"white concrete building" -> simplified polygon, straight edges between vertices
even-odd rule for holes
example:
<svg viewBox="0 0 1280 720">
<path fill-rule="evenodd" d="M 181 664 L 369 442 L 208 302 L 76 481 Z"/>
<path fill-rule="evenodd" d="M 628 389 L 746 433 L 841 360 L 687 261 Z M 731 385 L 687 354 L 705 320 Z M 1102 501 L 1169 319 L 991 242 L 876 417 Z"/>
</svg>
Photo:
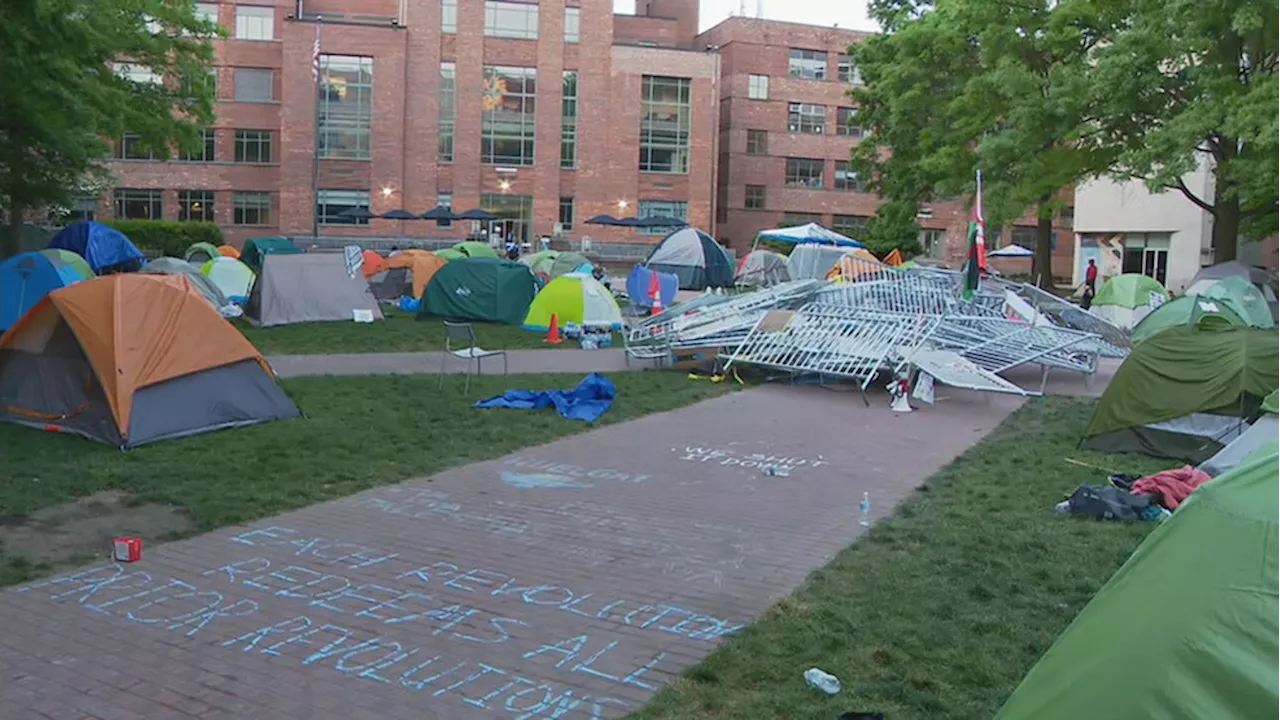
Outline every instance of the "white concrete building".
<svg viewBox="0 0 1280 720">
<path fill-rule="evenodd" d="M 1155 278 L 1174 292 L 1182 292 L 1202 266 L 1212 263 L 1212 216 L 1175 190 L 1152 194 L 1140 181 L 1117 182 L 1101 179 L 1080 184 L 1076 189 L 1074 222 L 1075 250 L 1073 284 L 1082 283 L 1088 259 L 1098 262 L 1101 276 L 1108 277 L 1124 272 L 1142 273 Z M 1189 189 L 1200 198 L 1213 199 L 1214 180 L 1207 163 L 1182 178 Z"/>
</svg>

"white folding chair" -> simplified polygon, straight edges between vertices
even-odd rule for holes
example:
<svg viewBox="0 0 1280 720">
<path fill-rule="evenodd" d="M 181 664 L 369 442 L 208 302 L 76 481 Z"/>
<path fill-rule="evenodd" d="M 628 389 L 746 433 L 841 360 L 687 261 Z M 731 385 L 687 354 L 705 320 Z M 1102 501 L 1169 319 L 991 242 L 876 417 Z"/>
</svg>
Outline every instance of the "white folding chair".
<svg viewBox="0 0 1280 720">
<path fill-rule="evenodd" d="M 445 321 L 445 345 L 438 387 L 442 389 L 448 360 L 452 357 L 466 360 L 467 364 L 464 385 L 464 395 L 469 393 L 470 376 L 473 374 L 480 375 L 482 359 L 501 355 L 503 362 L 504 385 L 508 374 L 508 364 L 505 350 L 485 350 L 477 346 L 474 330 L 470 323 L 454 323 Z"/>
</svg>

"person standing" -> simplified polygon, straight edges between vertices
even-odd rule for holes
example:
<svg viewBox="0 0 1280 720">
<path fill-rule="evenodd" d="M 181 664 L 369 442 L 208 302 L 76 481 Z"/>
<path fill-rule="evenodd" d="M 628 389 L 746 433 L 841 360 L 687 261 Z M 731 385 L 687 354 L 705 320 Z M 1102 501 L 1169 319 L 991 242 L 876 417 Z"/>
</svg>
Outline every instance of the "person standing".
<svg viewBox="0 0 1280 720">
<path fill-rule="evenodd" d="M 1089 259 L 1085 274 L 1085 283 L 1088 288 L 1096 294 L 1096 284 L 1098 273 L 1098 268 L 1093 258 Z"/>
</svg>

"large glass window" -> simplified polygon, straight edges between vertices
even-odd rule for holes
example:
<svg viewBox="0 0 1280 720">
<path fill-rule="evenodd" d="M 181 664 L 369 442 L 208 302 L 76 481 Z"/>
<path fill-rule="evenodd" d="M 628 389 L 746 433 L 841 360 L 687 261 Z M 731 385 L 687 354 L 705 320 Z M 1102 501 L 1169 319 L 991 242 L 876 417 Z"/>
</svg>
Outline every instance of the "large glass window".
<svg viewBox="0 0 1280 720">
<path fill-rule="evenodd" d="M 318 124 L 319 129 L 318 149 L 322 159 L 370 160 L 370 147 L 373 77 L 373 60 L 370 56 L 320 55 L 319 113 Z"/>
<path fill-rule="evenodd" d="M 563 232 L 569 232 L 573 230 L 575 218 L 575 201 L 573 197 L 561 197 L 559 200 L 559 206 L 558 221 Z"/>
<path fill-rule="evenodd" d="M 249 226 L 271 226 L 272 220 L 271 197 L 269 193 L 263 192 L 236 192 L 233 196 L 233 224 Z"/>
<path fill-rule="evenodd" d="M 834 169 L 834 187 L 838 190 L 844 190 L 858 192 L 865 192 L 862 183 L 856 171 L 850 169 L 850 163 L 847 161 L 836 161 Z"/>
<path fill-rule="evenodd" d="M 748 129 L 746 140 L 746 153 L 749 155 L 767 155 L 767 131 Z"/>
<path fill-rule="evenodd" d="M 440 70 L 439 103 L 438 162 L 451 163 L 454 159 L 454 149 L 456 106 L 456 66 L 453 62 L 441 63 Z"/>
<path fill-rule="evenodd" d="M 862 80 L 860 72 L 850 57 L 842 54 L 838 58 L 838 81 L 851 84 L 862 84 Z"/>
<path fill-rule="evenodd" d="M 143 64 L 118 62 L 113 64 L 113 68 L 118 76 L 139 84 L 161 84 L 163 81 L 160 75 L 155 72 L 149 67 Z"/>
<path fill-rule="evenodd" d="M 179 212 L 178 221 L 215 222 L 214 201 L 214 192 L 206 190 L 179 190 L 178 194 Z"/>
<path fill-rule="evenodd" d="M 747 209 L 761 210 L 765 209 L 766 203 L 766 186 L 762 185 L 745 185 L 744 206 Z"/>
<path fill-rule="evenodd" d="M 116 218 L 133 220 L 142 219 L 159 219 L 163 218 L 162 207 L 162 194 L 160 190 L 150 189 L 137 189 L 122 188 L 114 190 L 114 210 Z"/>
<path fill-rule="evenodd" d="M 687 222 L 688 216 L 688 203 L 684 201 L 658 200 L 649 200 L 641 199 L 638 204 L 637 217 L 656 217 L 673 218 Z M 663 235 L 670 233 L 671 228 L 639 228 L 638 233 L 642 235 Z"/>
<path fill-rule="evenodd" d="M 438 192 L 436 205 L 449 210 L 453 209 L 452 192 Z M 453 224 L 451 220 L 437 220 L 437 226 L 442 227 L 449 227 Z"/>
<path fill-rule="evenodd" d="M 833 215 L 832 229 L 842 234 L 855 239 L 864 239 L 870 220 L 869 216 L 846 215 Z"/>
<path fill-rule="evenodd" d="M 824 80 L 827 76 L 827 53 L 822 51 L 791 48 L 790 52 L 789 65 L 789 74 L 795 78 L 810 80 Z"/>
<path fill-rule="evenodd" d="M 195 15 L 197 19 L 208 22 L 215 23 L 219 23 L 219 11 L 217 2 L 196 2 Z"/>
<path fill-rule="evenodd" d="M 235 137 L 235 161 L 243 163 L 271 163 L 273 158 L 272 135 L 271 131 L 263 130 L 236 130 Z"/>
<path fill-rule="evenodd" d="M 198 70 L 193 73 L 183 73 L 179 81 L 179 92 L 186 98 L 194 98 L 207 92 L 213 99 L 217 100 L 217 68 L 207 68 L 203 70 Z"/>
<path fill-rule="evenodd" d="M 823 171 L 824 161 L 820 159 L 798 158 L 787 158 L 786 167 L 785 184 L 789 186 L 819 189 L 823 188 Z"/>
<path fill-rule="evenodd" d="M 369 210 L 370 206 L 369 190 L 355 190 L 321 189 L 317 193 L 316 212 L 319 224 L 324 225 L 368 225 L 368 219 L 345 216 L 341 213 L 355 209 Z"/>
<path fill-rule="evenodd" d="M 863 128 L 857 124 L 857 110 L 853 108 L 840 107 L 837 112 L 837 117 L 836 134 L 858 138 L 863 137 L 864 133 Z"/>
<path fill-rule="evenodd" d="M 788 118 L 788 128 L 791 133 L 824 134 L 825 126 L 825 106 L 821 105 L 801 103 L 789 103 Z"/>
<path fill-rule="evenodd" d="M 562 88 L 562 129 L 560 163 L 561 168 L 574 168 L 577 164 L 576 142 L 578 91 L 578 73 L 574 71 L 565 71 L 563 75 Z"/>
<path fill-rule="evenodd" d="M 781 224 L 782 227 L 791 227 L 814 223 L 823 224 L 823 219 L 822 215 L 818 214 L 794 212 L 785 212 Z"/>
<path fill-rule="evenodd" d="M 506 2 L 498 0 L 485 0 L 485 19 L 484 32 L 485 36 L 519 39 L 537 39 L 538 5 L 531 3 Z"/>
<path fill-rule="evenodd" d="M 759 75 L 751 74 L 748 79 L 748 98 L 754 100 L 768 100 L 769 91 L 769 77 L 766 75 Z"/>
<path fill-rule="evenodd" d="M 157 158 L 153 150 L 143 147 L 140 136 L 133 133 L 125 133 L 115 144 L 115 158 L 126 160 L 153 160 Z"/>
<path fill-rule="evenodd" d="M 235 38 L 243 40 L 274 40 L 274 7 L 269 7 L 238 5 L 236 9 L 236 19 Z"/>
<path fill-rule="evenodd" d="M 491 164 L 533 166 L 535 161 L 536 119 L 535 114 L 536 72 L 535 68 L 501 67 L 486 67 L 482 101 L 482 130 L 481 162 Z"/>
<path fill-rule="evenodd" d="M 672 173 L 689 173 L 691 109 L 691 82 L 690 78 L 666 77 L 645 75 L 642 79 L 642 115 L 641 120 L 639 169 L 643 172 Z"/>
<path fill-rule="evenodd" d="M 580 8 L 574 7 L 566 7 L 564 21 L 564 39 L 566 43 L 579 43 L 580 21 Z"/>
<path fill-rule="evenodd" d="M 457 4 L 458 0 L 442 0 L 441 6 L 442 10 L 441 19 L 441 29 L 443 33 L 457 33 Z"/>
<path fill-rule="evenodd" d="M 274 73 L 272 69 L 249 68 L 234 68 L 234 99 L 239 102 L 271 102 L 275 100 L 274 91 Z"/>
<path fill-rule="evenodd" d="M 216 158 L 216 132 L 211 129 L 205 129 L 201 131 L 201 137 L 198 145 L 192 151 L 179 151 L 179 160 L 189 162 L 213 162 Z"/>
<path fill-rule="evenodd" d="M 97 198 L 89 196 L 82 196 L 75 199 L 64 218 L 63 219 L 67 224 L 83 221 L 94 221 L 97 217 Z"/>
</svg>

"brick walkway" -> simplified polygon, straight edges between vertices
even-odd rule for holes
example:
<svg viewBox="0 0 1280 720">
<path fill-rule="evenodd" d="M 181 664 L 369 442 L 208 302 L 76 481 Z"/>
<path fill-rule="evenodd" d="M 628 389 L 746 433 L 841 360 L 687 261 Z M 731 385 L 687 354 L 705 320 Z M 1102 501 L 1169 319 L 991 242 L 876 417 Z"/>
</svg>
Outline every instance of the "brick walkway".
<svg viewBox="0 0 1280 720">
<path fill-rule="evenodd" d="M 322 720 L 456 718 L 604 718 L 624 715 L 799 583 L 858 535 L 857 502 L 868 490 L 876 517 L 887 513 L 911 488 L 993 429 L 1020 401 L 955 392 L 926 413 L 890 414 L 882 397 L 867 409 L 855 393 L 772 385 L 562 440 L 495 461 L 477 464 L 153 549 L 134 565 L 101 564 L 0 593 L 0 718 Z M 788 466 L 787 476 L 765 475 L 761 463 Z"/>
</svg>

